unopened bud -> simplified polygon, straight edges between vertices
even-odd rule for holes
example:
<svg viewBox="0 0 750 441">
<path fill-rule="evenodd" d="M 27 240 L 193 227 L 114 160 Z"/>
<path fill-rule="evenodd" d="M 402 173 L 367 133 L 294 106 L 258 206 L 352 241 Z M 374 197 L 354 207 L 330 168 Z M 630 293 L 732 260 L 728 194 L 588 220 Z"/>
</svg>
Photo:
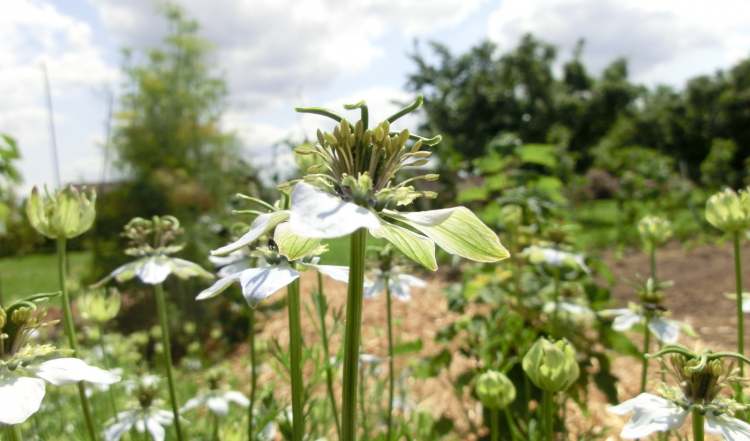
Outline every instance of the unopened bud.
<svg viewBox="0 0 750 441">
<path fill-rule="evenodd" d="M 72 186 L 68 186 L 51 194 L 42 195 L 38 189 L 34 187 L 27 202 L 26 209 L 27 216 L 32 227 L 41 234 L 51 239 L 72 238 L 79 236 L 91 228 L 95 218 L 95 207 L 96 195 L 94 191 L 87 192 L 78 190 Z"/>
<path fill-rule="evenodd" d="M 487 371 L 479 376 L 476 385 L 475 390 L 480 401 L 487 408 L 493 410 L 499 410 L 506 407 L 515 400 L 516 394 L 516 390 L 513 384 L 504 373 L 496 371 Z"/>
<path fill-rule="evenodd" d="M 728 188 L 715 194 L 709 198 L 706 204 L 706 220 L 718 229 L 724 232 L 735 233 L 742 232 L 750 227 L 750 195 L 747 190 L 740 190 L 738 193 Z"/>
<path fill-rule="evenodd" d="M 539 338 L 523 358 L 522 366 L 524 371 L 536 386 L 543 390 L 554 393 L 566 390 L 578 379 L 580 372 L 573 346 L 567 340 L 560 340 L 553 343 L 545 338 Z"/>
</svg>

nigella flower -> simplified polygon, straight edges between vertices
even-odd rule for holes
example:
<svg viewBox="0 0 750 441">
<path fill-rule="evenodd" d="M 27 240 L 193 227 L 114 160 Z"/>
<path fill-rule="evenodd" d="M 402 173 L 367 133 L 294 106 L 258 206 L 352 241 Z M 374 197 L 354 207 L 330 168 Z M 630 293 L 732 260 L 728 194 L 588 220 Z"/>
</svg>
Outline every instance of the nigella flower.
<svg viewBox="0 0 750 441">
<path fill-rule="evenodd" d="M 6 309 L 0 308 L 0 332 L 4 337 L 0 342 L 2 349 L 0 359 L 0 424 L 10 425 L 21 424 L 39 410 L 45 395 L 46 383 L 58 386 L 76 383 L 83 381 L 95 384 L 111 384 L 121 380 L 116 374 L 94 367 L 79 359 L 66 356 L 67 351 L 58 350 L 54 346 L 28 342 L 30 337 L 40 327 L 46 324 L 40 321 L 42 313 L 37 310 L 37 304 L 50 296 L 38 295 L 12 304 Z"/>
<path fill-rule="evenodd" d="M 657 432 L 665 432 L 680 428 L 684 423 L 687 416 L 690 412 L 690 407 L 649 393 L 641 393 L 641 394 L 616 406 L 610 407 L 609 411 L 617 415 L 624 415 L 633 413 L 633 417 L 624 426 L 620 436 L 626 439 L 634 439 L 643 438 Z M 705 430 L 710 433 L 721 435 L 724 440 L 733 441 L 750 441 L 750 425 L 725 413 L 714 410 L 710 410 L 705 413 Z"/>
<path fill-rule="evenodd" d="M 204 406 L 206 407 L 214 414 L 222 417 L 228 414 L 230 404 L 235 404 L 246 409 L 249 405 L 249 400 L 245 395 L 238 391 L 228 391 L 213 389 L 197 395 L 186 402 L 181 411 L 189 411 Z"/>
<path fill-rule="evenodd" d="M 95 285 L 100 286 L 113 279 L 119 282 L 125 282 L 137 277 L 145 284 L 158 285 L 165 281 L 168 276 L 174 275 L 182 279 L 197 277 L 208 279 L 215 278 L 212 274 L 193 262 L 170 256 L 183 249 L 184 245 L 170 245 L 182 232 L 178 220 L 172 216 L 154 216 L 151 221 L 141 218 L 134 218 L 126 226 L 123 235 L 129 239 L 131 245 L 124 253 L 140 258 L 123 265 L 114 270 L 111 274 Z"/>
<path fill-rule="evenodd" d="M 555 248 L 533 245 L 523 250 L 522 254 L 527 256 L 531 263 L 542 263 L 556 268 L 565 267 L 583 271 L 585 273 L 591 273 L 586 263 L 583 255 Z"/>
<path fill-rule="evenodd" d="M 348 267 L 331 265 L 321 265 L 317 256 L 327 250 L 319 241 L 301 238 L 290 232 L 288 223 L 283 223 L 274 227 L 273 239 L 268 247 L 260 247 L 250 254 L 258 260 L 256 267 L 249 267 L 240 270 L 241 266 L 234 266 L 238 271 L 231 273 L 225 271 L 223 277 L 197 295 L 196 300 L 202 300 L 214 297 L 224 291 L 235 282 L 240 284 L 245 298 L 250 306 L 254 306 L 261 301 L 298 279 L 302 270 L 313 269 L 337 281 L 347 283 L 349 272 Z M 242 239 L 243 247 L 247 243 Z M 230 253 L 237 251 L 233 249 Z"/>
<path fill-rule="evenodd" d="M 571 299 L 563 299 L 556 303 L 551 301 L 544 304 L 543 309 L 544 313 L 552 314 L 557 309 L 558 313 L 566 314 L 575 320 L 580 320 L 584 322 L 590 322 L 594 320 L 596 316 L 595 312 L 589 307 L 583 304 L 576 302 Z"/>
<path fill-rule="evenodd" d="M 642 311 L 643 308 L 637 305 L 632 305 L 628 308 L 620 308 L 600 311 L 601 316 L 614 317 L 612 328 L 617 331 L 622 332 L 628 331 L 637 324 L 646 323 L 646 316 Z M 677 342 L 680 333 L 680 329 L 686 325 L 674 320 L 664 318 L 654 312 L 648 312 L 652 315 L 648 319 L 648 327 L 651 333 L 661 342 L 670 344 Z"/>
<path fill-rule="evenodd" d="M 412 275 L 401 273 L 397 267 L 386 273 L 381 270 L 375 270 L 375 276 L 374 280 L 365 280 L 364 295 L 367 298 L 373 298 L 385 290 L 385 281 L 387 275 L 389 291 L 396 299 L 406 302 L 411 299 L 411 292 L 412 288 L 423 288 L 427 286 L 425 281 Z"/>
<path fill-rule="evenodd" d="M 427 174 L 396 182 L 397 176 L 401 171 L 426 165 L 431 153 L 422 147 L 438 144 L 440 137 L 429 139 L 412 134 L 407 130 L 392 133 L 391 124 L 402 116 L 419 108 L 423 102 L 420 96 L 416 101 L 371 129 L 369 125 L 367 105 L 361 102 L 346 108 L 361 110 L 361 119 L 354 125 L 329 110 L 314 108 L 296 110 L 328 116 L 338 122 L 332 133 L 317 132 L 317 145 L 297 149 L 298 154 L 316 156 L 319 161 L 302 182 L 296 183 L 291 193 L 291 207 L 287 215 L 292 232 L 303 237 L 326 239 L 346 236 L 360 229 L 366 229 L 374 237 L 384 239 L 409 258 L 431 270 L 436 270 L 435 244 L 450 253 L 479 262 L 495 262 L 506 258 L 510 255 L 500 242 L 496 234 L 466 207 L 459 207 L 419 212 L 400 212 L 420 197 L 433 198 L 437 196 L 434 192 L 416 190 L 412 185 L 416 180 L 433 181 L 439 179 L 437 174 Z"/>
<path fill-rule="evenodd" d="M 134 390 L 138 400 L 138 406 L 118 413 L 116 418 L 110 421 L 104 432 L 104 441 L 118 441 L 133 428 L 139 433 L 148 433 L 153 441 L 164 441 L 166 433 L 165 428 L 171 425 L 174 421 L 173 412 L 154 407 L 158 393 L 159 377 L 152 375 L 145 375 L 126 384 L 126 389 Z"/>
</svg>

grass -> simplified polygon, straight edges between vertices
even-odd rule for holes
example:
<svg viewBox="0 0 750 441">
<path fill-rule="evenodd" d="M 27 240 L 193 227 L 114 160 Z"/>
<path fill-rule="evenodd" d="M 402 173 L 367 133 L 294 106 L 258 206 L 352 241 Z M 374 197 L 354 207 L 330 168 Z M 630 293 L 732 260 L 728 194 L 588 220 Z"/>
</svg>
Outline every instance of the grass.
<svg viewBox="0 0 750 441">
<path fill-rule="evenodd" d="M 11 257 L 0 259 L 0 300 L 6 302 L 35 293 L 57 291 L 59 287 L 58 280 L 56 254 L 38 254 L 32 255 Z M 91 254 L 87 252 L 68 252 L 71 280 L 79 279 L 88 270 L 91 259 Z"/>
</svg>

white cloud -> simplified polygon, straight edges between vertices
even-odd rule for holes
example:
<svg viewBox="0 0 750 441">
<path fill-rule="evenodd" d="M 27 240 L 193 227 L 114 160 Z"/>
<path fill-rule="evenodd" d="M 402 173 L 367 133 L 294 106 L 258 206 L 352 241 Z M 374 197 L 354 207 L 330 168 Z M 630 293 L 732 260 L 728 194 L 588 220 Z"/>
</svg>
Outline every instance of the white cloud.
<svg viewBox="0 0 750 441">
<path fill-rule="evenodd" d="M 266 177 L 270 176 L 269 169 L 278 168 L 285 172 L 294 168 L 294 159 L 288 146 L 281 142 L 287 140 L 295 144 L 307 139 L 315 139 L 316 129 L 331 130 L 335 124 L 332 120 L 317 115 L 297 114 L 295 123 L 288 125 L 254 122 L 252 112 L 231 110 L 225 114 L 223 121 L 225 128 L 234 132 L 240 139 L 244 147 L 243 152 L 245 157 Z M 348 111 L 343 108 L 344 104 L 350 104 L 363 100 L 367 101 L 371 124 L 380 122 L 400 109 L 414 98 L 411 95 L 397 88 L 383 85 L 366 88 L 322 103 L 296 102 L 300 106 L 320 106 L 331 110 L 344 116 L 351 121 L 359 120 L 359 111 Z M 399 120 L 395 125 L 397 129 L 407 128 L 414 131 L 419 123 L 418 116 L 413 113 Z"/>
<path fill-rule="evenodd" d="M 94 41 L 90 26 L 84 22 L 58 12 L 53 6 L 37 1 L 17 1 L 3 5 L 3 12 L 0 16 L 0 125 L 0 132 L 6 132 L 17 138 L 22 154 L 21 170 L 27 185 L 51 180 L 52 166 L 48 159 L 49 145 L 48 126 L 41 66 L 45 64 L 49 72 L 56 109 L 56 118 L 61 162 L 91 163 L 100 156 L 98 150 L 89 142 L 92 130 L 99 128 L 101 113 L 96 104 L 98 100 L 92 93 L 93 89 L 116 80 L 117 72 L 107 65 Z M 63 168 L 63 178 L 70 181 L 88 173 L 81 167 Z"/>
<path fill-rule="evenodd" d="M 336 0 L 280 0 L 274 1 L 238 0 L 187 0 L 182 2 L 190 16 L 201 18 L 202 35 L 215 44 L 218 64 L 228 75 L 233 104 L 247 110 L 266 109 L 303 93 L 325 87 L 340 75 L 360 73 L 386 55 L 380 40 L 393 34 L 405 38 L 455 25 L 477 9 L 484 0 L 414 0 L 399 2 L 387 0 L 348 1 Z M 149 45 L 158 40 L 165 29 L 152 0 L 137 0 L 126 2 L 114 0 L 94 0 L 106 27 L 120 37 L 122 43 L 130 45 Z"/>
<path fill-rule="evenodd" d="M 696 74 L 709 73 L 718 68 L 725 67 L 748 55 L 750 46 L 750 3 L 744 0 L 718 0 L 710 2 L 698 0 L 636 0 L 624 2 L 613 0 L 503 0 L 489 18 L 489 36 L 506 50 L 514 46 L 522 35 L 529 32 L 547 41 L 560 45 L 564 50 L 561 55 L 566 58 L 579 38 L 587 40 L 583 58 L 597 71 L 617 57 L 622 56 L 629 58 L 632 73 L 636 79 L 651 83 L 660 82 L 678 85 L 687 78 Z"/>
</svg>

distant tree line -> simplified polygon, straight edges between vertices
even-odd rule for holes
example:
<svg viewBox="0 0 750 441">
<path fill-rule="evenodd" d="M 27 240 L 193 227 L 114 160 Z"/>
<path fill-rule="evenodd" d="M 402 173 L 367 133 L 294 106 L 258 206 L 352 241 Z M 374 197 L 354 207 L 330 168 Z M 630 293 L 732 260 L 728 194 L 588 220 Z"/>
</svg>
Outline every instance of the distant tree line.
<svg viewBox="0 0 750 441">
<path fill-rule="evenodd" d="M 414 71 L 408 76 L 407 89 L 425 95 L 425 132 L 441 133 L 445 139 L 440 148 L 441 167 L 448 171 L 462 168 L 467 160 L 481 157 L 497 136 L 512 134 L 525 143 L 548 143 L 562 146 L 573 155 L 578 172 L 588 170 L 596 159 L 624 147 L 641 147 L 653 149 L 672 158 L 688 177 L 712 185 L 741 185 L 747 181 L 750 152 L 750 57 L 727 69 L 689 79 L 681 89 L 667 86 L 647 87 L 630 80 L 626 59 L 615 59 L 598 75 L 593 75 L 581 59 L 586 46 L 581 40 L 570 59 L 563 63 L 561 71 L 555 68 L 558 58 L 558 48 L 527 34 L 512 50 L 502 53 L 492 42 L 486 41 L 461 54 L 454 54 L 443 44 L 430 42 L 428 54 L 418 49 L 413 53 Z"/>
</svg>

